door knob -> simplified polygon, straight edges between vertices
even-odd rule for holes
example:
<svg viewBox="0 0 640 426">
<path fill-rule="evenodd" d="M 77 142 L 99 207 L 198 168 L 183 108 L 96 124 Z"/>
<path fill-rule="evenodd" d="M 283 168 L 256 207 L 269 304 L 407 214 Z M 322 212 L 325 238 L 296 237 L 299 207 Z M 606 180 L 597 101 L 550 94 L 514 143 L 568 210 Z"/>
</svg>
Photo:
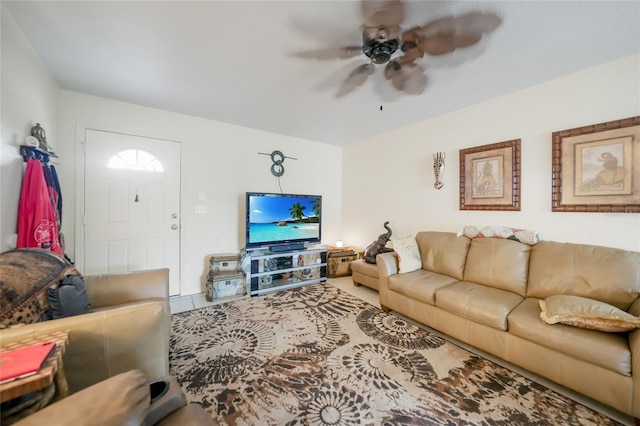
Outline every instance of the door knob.
<svg viewBox="0 0 640 426">
<path fill-rule="evenodd" d="M 171 228 L 172 230 L 176 230 L 178 229 L 178 225 L 177 224 L 173 224 L 172 226 L 171 224 Z"/>
</svg>

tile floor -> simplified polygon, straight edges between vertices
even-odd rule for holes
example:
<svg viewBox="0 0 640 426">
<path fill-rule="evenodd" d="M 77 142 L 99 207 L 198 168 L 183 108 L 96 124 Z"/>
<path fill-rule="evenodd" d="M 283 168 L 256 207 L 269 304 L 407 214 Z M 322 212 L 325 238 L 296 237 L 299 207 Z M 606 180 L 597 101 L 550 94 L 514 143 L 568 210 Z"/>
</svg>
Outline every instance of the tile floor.
<svg viewBox="0 0 640 426">
<path fill-rule="evenodd" d="M 170 297 L 170 301 L 171 313 L 178 313 L 200 308 L 216 304 L 229 302 L 235 298 L 227 298 L 209 302 L 206 300 L 205 293 L 191 295 Z M 355 287 L 350 276 L 338 278 L 329 278 L 327 283 L 333 285 L 338 288 L 364 300 L 371 304 L 379 307 L 378 292 L 365 286 Z"/>
<path fill-rule="evenodd" d="M 417 325 L 427 329 L 433 333 L 446 339 L 457 345 L 506 367 L 518 373 L 555 391 L 581 403 L 615 420 L 624 425 L 635 426 L 634 421 L 631 417 L 611 409 L 574 392 L 568 389 L 559 386 L 541 377 L 515 366 L 466 344 L 423 325 L 416 323 Z M 327 283 L 353 295 L 375 306 L 380 307 L 377 291 L 364 286 L 357 287 L 353 285 L 352 278 L 348 276 L 339 278 L 328 278 Z M 235 300 L 232 298 L 227 298 L 211 302 L 206 301 L 205 293 L 186 296 L 170 297 L 171 313 L 177 313 Z M 399 314 L 395 314 L 409 321 L 414 323 L 416 322 Z"/>
</svg>

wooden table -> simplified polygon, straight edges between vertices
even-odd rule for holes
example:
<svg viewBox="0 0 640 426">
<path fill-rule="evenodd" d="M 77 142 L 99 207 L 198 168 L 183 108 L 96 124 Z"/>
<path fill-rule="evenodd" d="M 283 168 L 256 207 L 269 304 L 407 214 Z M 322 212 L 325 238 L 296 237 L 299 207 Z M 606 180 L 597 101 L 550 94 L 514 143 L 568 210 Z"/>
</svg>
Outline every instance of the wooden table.
<svg viewBox="0 0 640 426">
<path fill-rule="evenodd" d="M 51 402 L 61 399 L 68 395 L 68 386 L 64 372 L 62 358 L 68 344 L 70 331 L 65 330 L 37 336 L 14 342 L 3 344 L 0 347 L 0 351 L 4 351 L 16 349 L 36 344 L 56 341 L 56 346 L 53 352 L 47 357 L 39 371 L 35 374 L 23 378 L 0 384 L 0 402 L 5 402 L 29 393 L 43 390 L 55 383 L 55 396 Z"/>
<path fill-rule="evenodd" d="M 360 247 L 351 245 L 344 245 L 340 247 L 336 246 L 328 245 L 326 246 L 328 253 L 329 253 L 345 251 L 352 251 L 356 253 L 357 257 L 357 259 L 362 259 L 364 250 Z"/>
</svg>

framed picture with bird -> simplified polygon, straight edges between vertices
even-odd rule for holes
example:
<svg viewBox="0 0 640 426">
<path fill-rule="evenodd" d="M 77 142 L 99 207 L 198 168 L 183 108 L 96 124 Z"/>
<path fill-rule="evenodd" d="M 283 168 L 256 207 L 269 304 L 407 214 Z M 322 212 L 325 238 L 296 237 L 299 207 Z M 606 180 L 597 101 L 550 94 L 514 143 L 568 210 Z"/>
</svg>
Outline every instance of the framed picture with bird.
<svg viewBox="0 0 640 426">
<path fill-rule="evenodd" d="M 560 131 L 552 132 L 552 212 L 595 212 L 640 213 L 640 116 Z"/>
</svg>

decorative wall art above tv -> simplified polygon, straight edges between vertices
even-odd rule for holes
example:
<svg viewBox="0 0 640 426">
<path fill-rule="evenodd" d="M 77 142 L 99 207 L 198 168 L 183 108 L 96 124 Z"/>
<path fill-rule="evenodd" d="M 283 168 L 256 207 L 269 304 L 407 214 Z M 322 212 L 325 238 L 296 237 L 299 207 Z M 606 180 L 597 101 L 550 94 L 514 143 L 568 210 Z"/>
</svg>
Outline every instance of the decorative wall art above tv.
<svg viewBox="0 0 640 426">
<path fill-rule="evenodd" d="M 520 211 L 520 138 L 503 142 L 460 150 L 460 210 L 497 210 Z"/>
<path fill-rule="evenodd" d="M 555 132 L 552 135 L 552 212 L 603 212 L 640 213 L 640 116 Z"/>
</svg>

